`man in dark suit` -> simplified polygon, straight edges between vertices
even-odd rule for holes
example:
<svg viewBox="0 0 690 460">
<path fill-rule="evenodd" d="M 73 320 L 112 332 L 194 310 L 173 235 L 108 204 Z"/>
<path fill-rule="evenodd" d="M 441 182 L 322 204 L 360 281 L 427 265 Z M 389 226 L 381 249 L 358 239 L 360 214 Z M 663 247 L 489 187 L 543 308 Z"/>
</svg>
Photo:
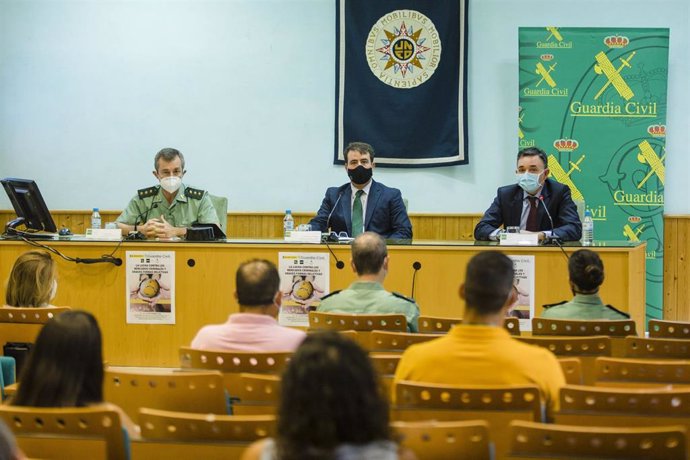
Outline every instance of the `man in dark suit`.
<svg viewBox="0 0 690 460">
<path fill-rule="evenodd" d="M 544 151 L 535 147 L 529 147 L 518 152 L 517 161 L 517 183 L 499 188 L 495 199 L 475 228 L 474 235 L 476 240 L 497 240 L 501 226 L 506 227 L 514 226 L 526 231 L 539 232 L 539 240 L 557 238 L 563 241 L 576 241 L 580 239 L 582 228 L 576 206 L 572 199 L 569 187 L 548 178 L 549 172 L 547 158 Z M 549 213 L 553 220 L 553 225 L 549 218 Z"/>
<path fill-rule="evenodd" d="M 355 237 L 367 230 L 376 233 L 387 239 L 412 239 L 412 227 L 400 191 L 386 186 L 373 180 L 372 175 L 375 167 L 373 147 L 366 143 L 354 142 L 347 146 L 344 153 L 346 170 L 351 182 L 338 187 L 328 188 L 318 213 L 310 222 L 313 229 L 323 231 L 346 232 L 348 236 Z"/>
</svg>

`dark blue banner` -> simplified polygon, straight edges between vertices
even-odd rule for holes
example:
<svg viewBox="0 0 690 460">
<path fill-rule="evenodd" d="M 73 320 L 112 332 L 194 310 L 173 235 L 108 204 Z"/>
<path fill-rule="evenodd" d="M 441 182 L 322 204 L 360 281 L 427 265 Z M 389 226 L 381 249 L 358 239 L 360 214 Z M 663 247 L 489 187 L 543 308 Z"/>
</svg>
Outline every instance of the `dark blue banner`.
<svg viewBox="0 0 690 460">
<path fill-rule="evenodd" d="M 369 143 L 376 149 L 376 165 L 392 167 L 421 167 L 444 166 L 468 163 L 466 118 L 467 0 L 337 0 L 336 33 L 336 131 L 334 163 L 343 164 L 343 149 L 349 142 L 360 141 Z"/>
</svg>

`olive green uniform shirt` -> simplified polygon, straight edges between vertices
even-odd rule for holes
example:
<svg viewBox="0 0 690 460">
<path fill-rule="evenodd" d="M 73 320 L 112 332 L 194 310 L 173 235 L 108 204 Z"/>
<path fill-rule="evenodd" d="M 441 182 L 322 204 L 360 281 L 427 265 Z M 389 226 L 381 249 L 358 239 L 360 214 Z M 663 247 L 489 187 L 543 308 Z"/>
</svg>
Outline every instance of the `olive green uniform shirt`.
<svg viewBox="0 0 690 460">
<path fill-rule="evenodd" d="M 629 319 L 629 315 L 619 311 L 611 306 L 604 304 L 598 294 L 576 294 L 571 301 L 545 308 L 542 314 L 542 318 L 559 319 L 586 320 L 595 320 L 599 319 L 610 320 L 622 320 Z"/>
<path fill-rule="evenodd" d="M 419 308 L 414 301 L 399 294 L 388 292 L 379 282 L 354 281 L 347 289 L 330 294 L 322 299 L 316 311 L 325 312 L 330 312 L 372 314 L 402 314 L 406 317 L 408 328 L 411 332 L 418 332 L 418 326 Z"/>
<path fill-rule="evenodd" d="M 202 190 L 186 187 L 182 184 L 171 204 L 169 203 L 163 194 L 163 189 L 159 187 L 153 187 L 139 190 L 138 194 L 130 201 L 127 207 L 116 220 L 116 222 L 131 225 L 142 225 L 149 219 L 164 216 L 165 220 L 175 227 L 189 227 L 195 223 L 208 223 L 219 224 L 219 219 L 208 193 Z"/>
</svg>

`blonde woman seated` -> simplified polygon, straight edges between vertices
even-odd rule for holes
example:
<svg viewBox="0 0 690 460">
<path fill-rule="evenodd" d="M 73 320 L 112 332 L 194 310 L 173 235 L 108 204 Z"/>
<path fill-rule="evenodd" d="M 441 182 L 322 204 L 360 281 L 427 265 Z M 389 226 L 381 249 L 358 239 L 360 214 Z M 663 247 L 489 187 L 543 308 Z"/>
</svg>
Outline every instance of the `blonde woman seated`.
<svg viewBox="0 0 690 460">
<path fill-rule="evenodd" d="M 73 310 L 65 312 L 49 320 L 40 331 L 28 360 L 22 372 L 17 392 L 10 404 L 16 406 L 45 407 L 100 407 L 117 411 L 130 438 L 139 437 L 138 429 L 125 413 L 118 407 L 103 401 L 103 388 L 104 372 L 101 331 L 94 316 L 86 311 Z"/>
<path fill-rule="evenodd" d="M 57 293 L 56 264 L 48 252 L 33 250 L 25 253 L 18 257 L 14 264 L 7 283 L 5 302 L 5 307 L 54 307 L 51 303 Z"/>
<path fill-rule="evenodd" d="M 604 280 L 604 266 L 598 254 L 592 250 L 583 249 L 575 252 L 571 255 L 568 266 L 571 291 L 575 294 L 572 300 L 550 305 L 544 305 L 543 318 L 581 320 L 622 320 L 629 319 L 629 315 L 616 309 L 612 306 L 604 304 L 598 293 L 600 287 Z"/>
</svg>

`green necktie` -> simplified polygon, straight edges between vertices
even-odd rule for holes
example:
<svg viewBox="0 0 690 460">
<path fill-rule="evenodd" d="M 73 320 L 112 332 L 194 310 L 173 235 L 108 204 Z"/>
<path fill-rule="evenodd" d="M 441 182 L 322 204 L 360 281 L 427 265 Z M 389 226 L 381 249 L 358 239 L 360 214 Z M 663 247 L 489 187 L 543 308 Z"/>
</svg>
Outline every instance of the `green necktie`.
<svg viewBox="0 0 690 460">
<path fill-rule="evenodd" d="M 363 211 L 361 197 L 364 192 L 363 190 L 358 190 L 355 195 L 352 212 L 352 238 L 356 237 L 363 232 Z"/>
</svg>

